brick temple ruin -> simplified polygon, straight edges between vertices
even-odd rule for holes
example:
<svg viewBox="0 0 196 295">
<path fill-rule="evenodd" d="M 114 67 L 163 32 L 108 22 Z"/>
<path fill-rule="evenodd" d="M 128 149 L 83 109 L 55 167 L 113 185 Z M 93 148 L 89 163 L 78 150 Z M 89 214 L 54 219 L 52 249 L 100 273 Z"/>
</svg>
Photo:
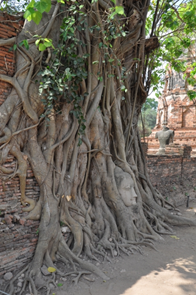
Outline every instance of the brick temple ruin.
<svg viewBox="0 0 196 295">
<path fill-rule="evenodd" d="M 196 199 L 196 115 L 196 102 L 190 100 L 187 94 L 187 86 L 183 78 L 183 74 L 173 71 L 169 67 L 165 79 L 165 87 L 160 98 L 159 97 L 157 114 L 156 125 L 152 131 L 151 135 L 144 140 L 143 145 L 145 147 L 148 172 L 152 183 L 162 194 L 166 198 L 171 201 L 174 205 L 178 206 L 186 203 L 187 196 Z M 166 146 L 165 151 L 165 155 L 158 155 L 159 143 L 158 138 L 155 138 L 156 132 L 160 131 L 166 125 L 170 130 L 174 130 L 175 135 L 174 136 L 173 142 Z M 189 90 L 196 88 L 194 87 L 189 87 Z"/>
<path fill-rule="evenodd" d="M 4 274 L 22 267 L 32 258 L 37 243 L 38 235 L 39 221 L 26 220 L 25 217 L 28 213 L 23 212 L 20 200 L 21 195 L 18 176 L 12 174 L 9 178 L 5 178 L 0 169 L 0 285 Z M 167 154 L 163 156 L 158 156 L 154 153 L 146 156 L 147 165 L 150 178 L 154 187 L 161 191 L 162 195 L 175 205 L 185 204 L 188 194 L 190 198 L 195 198 L 196 194 L 196 157 L 190 157 L 190 147 L 185 147 L 181 148 L 183 152 L 175 154 Z M 150 148 L 159 147 L 158 142 L 154 139 L 154 135 L 161 127 L 162 121 L 167 121 L 169 127 L 175 129 L 175 142 L 184 143 L 195 142 L 196 136 L 196 109 L 194 103 L 190 102 L 186 94 L 183 80 L 181 75 L 170 78 L 168 76 L 165 90 L 163 95 L 159 100 L 159 104 L 157 118 L 157 124 L 148 142 Z M 23 19 L 7 15 L 0 12 L 0 40 L 15 37 L 21 30 L 23 23 Z M 2 47 L 0 42 L 0 74 L 5 74 L 13 77 L 15 71 L 15 52 L 11 50 L 9 45 Z M 39 195 L 39 188 L 30 166 L 28 165 L 26 184 L 26 195 L 31 198 L 37 200 Z M 4 102 L 11 91 L 11 86 L 7 83 L 0 81 L 0 106 Z M 15 172 L 16 164 L 16 160 L 10 155 L 3 166 L 7 168 L 12 168 Z M 194 149 L 194 144 L 192 144 L 192 148 Z"/>
<path fill-rule="evenodd" d="M 148 154 L 154 154 L 158 151 L 159 145 L 158 139 L 155 138 L 156 132 L 162 129 L 163 124 L 167 125 L 169 129 L 174 130 L 175 134 L 173 144 L 173 153 L 179 153 L 182 149 L 182 145 L 188 145 L 192 147 L 192 151 L 191 156 L 196 155 L 196 102 L 190 100 L 187 94 L 185 82 L 183 78 L 183 74 L 175 72 L 169 69 L 166 76 L 165 87 L 162 95 L 158 101 L 158 107 L 157 114 L 156 125 L 151 134 L 146 140 L 148 144 Z M 172 146 L 166 148 L 166 152 L 170 153 Z"/>
</svg>

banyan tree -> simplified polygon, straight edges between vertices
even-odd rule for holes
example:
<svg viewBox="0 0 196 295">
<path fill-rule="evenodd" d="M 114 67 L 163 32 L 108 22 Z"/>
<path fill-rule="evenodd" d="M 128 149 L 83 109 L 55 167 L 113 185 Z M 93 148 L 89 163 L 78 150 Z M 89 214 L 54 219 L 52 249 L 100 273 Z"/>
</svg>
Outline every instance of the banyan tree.
<svg viewBox="0 0 196 295">
<path fill-rule="evenodd" d="M 154 247 L 154 241 L 162 239 L 161 235 L 173 232 L 170 225 L 196 225 L 195 221 L 171 214 L 172 205 L 152 186 L 147 171 L 145 159 L 137 127 L 138 116 L 149 92 L 151 76 L 150 60 L 159 44 L 154 32 L 158 15 L 156 8 L 150 36 L 146 38 L 145 29 L 149 0 L 111 0 L 83 1 L 53 2 L 48 12 L 44 12 L 38 25 L 33 20 L 25 21 L 23 29 L 16 38 L 0 40 L 0 44 L 14 47 L 16 54 L 16 70 L 13 78 L 0 74 L 0 80 L 10 83 L 12 91 L 0 108 L 1 171 L 8 176 L 11 171 L 3 166 L 9 153 L 17 160 L 17 173 L 20 181 L 21 203 L 26 219 L 40 220 L 38 241 L 33 259 L 21 272 L 25 273 L 25 279 L 22 291 L 30 284 L 34 295 L 38 294 L 38 289 L 50 286 L 41 272 L 41 266 L 54 267 L 55 260 L 70 261 L 74 272 L 91 271 L 105 280 L 109 278 L 96 266 L 80 257 L 83 252 L 90 260 L 112 259 L 114 251 L 128 253 L 138 251 L 141 245 Z M 41 191 L 37 202 L 25 195 L 27 165 L 29 162 Z M 62 224 L 67 226 L 71 232 L 67 241 L 63 236 L 61 230 Z M 13 286 L 16 275 L 6 290 L 11 294 L 15 292 Z M 66 275 L 66 269 L 62 272 L 56 268 L 56 273 Z"/>
</svg>

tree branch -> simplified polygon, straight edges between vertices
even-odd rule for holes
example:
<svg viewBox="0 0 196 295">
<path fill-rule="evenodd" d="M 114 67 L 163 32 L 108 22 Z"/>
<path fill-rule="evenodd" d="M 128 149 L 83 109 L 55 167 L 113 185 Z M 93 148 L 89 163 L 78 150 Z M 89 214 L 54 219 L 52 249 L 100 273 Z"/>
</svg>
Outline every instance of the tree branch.
<svg viewBox="0 0 196 295">
<path fill-rule="evenodd" d="M 16 90 L 16 91 L 20 98 L 23 104 L 23 108 L 24 110 L 27 114 L 32 120 L 34 123 L 35 125 L 38 121 L 38 117 L 34 110 L 32 108 L 29 101 L 20 85 L 19 84 L 15 77 L 11 77 L 1 74 L 0 75 L 0 80 L 8 83 L 12 85 Z"/>
<path fill-rule="evenodd" d="M 107 1 L 101 0 L 98 1 L 100 6 L 105 10 L 106 10 L 112 7 L 111 3 L 110 2 L 106 0 Z"/>
<path fill-rule="evenodd" d="M 170 6 L 172 10 L 173 9 L 174 10 L 176 14 L 178 19 L 183 23 L 184 23 L 183 19 L 180 17 L 179 13 L 175 7 L 174 6 Z"/>
<path fill-rule="evenodd" d="M 8 39 L 3 40 L 5 39 L 0 39 L 0 46 L 4 46 L 13 45 L 16 41 L 16 37 L 13 37 Z"/>
<path fill-rule="evenodd" d="M 101 97 L 103 89 L 103 82 L 100 82 L 96 95 L 88 112 L 86 118 L 86 129 L 90 124 L 91 122 L 95 112 L 99 104 Z"/>
</svg>

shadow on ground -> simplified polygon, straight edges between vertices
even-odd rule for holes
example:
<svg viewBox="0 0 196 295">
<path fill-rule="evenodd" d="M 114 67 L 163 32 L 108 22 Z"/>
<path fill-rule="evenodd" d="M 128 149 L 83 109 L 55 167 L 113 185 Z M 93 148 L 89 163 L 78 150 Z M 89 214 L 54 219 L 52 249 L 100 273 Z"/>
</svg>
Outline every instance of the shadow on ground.
<svg viewBox="0 0 196 295">
<path fill-rule="evenodd" d="M 90 282 L 84 279 L 81 279 L 77 286 L 68 286 L 65 281 L 63 286 L 53 291 L 57 295 L 171 295 L 196 295 L 196 227 L 174 227 L 176 238 L 169 236 L 164 236 L 165 241 L 155 244 L 158 250 L 157 252 L 148 248 L 144 248 L 144 255 L 137 254 L 129 256 L 125 256 L 114 259 L 112 263 L 104 263 L 99 266 L 111 279 L 109 281 L 105 282 L 99 278 L 95 278 L 95 282 Z M 196 218 L 196 202 L 190 204 L 194 207 L 188 210 L 182 209 L 183 214 L 192 218 Z"/>
</svg>

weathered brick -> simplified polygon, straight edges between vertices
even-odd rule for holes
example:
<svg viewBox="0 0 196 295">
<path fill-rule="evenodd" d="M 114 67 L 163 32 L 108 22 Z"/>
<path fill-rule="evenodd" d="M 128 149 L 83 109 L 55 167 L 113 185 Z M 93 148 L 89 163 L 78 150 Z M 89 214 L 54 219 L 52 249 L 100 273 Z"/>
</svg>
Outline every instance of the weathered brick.
<svg viewBox="0 0 196 295">
<path fill-rule="evenodd" d="M 4 224 L 0 224 L 0 276 L 7 271 L 11 271 L 29 261 L 29 257 L 32 257 L 37 241 L 37 237 L 35 233 L 39 223 L 38 221 L 28 221 L 25 223 L 25 217 L 28 213 L 22 212 L 20 200 L 21 195 L 20 190 L 20 185 L 18 175 L 10 180 L 4 183 L 0 179 L 0 206 L 4 209 L 1 209 L 5 217 Z M 0 13 L 0 38 L 8 38 L 14 36 L 16 36 L 21 29 L 23 24 L 23 20 L 17 20 L 17 22 L 12 22 L 8 20 L 15 20 L 14 16 L 10 16 L 1 12 Z M 0 73 L 5 74 L 9 76 L 13 76 L 15 71 L 15 51 L 10 51 L 10 46 L 0 47 Z M 37 200 L 39 195 L 39 188 L 29 164 L 28 163 L 27 178 L 26 195 Z M 0 81 L 0 105 L 4 102 L 13 88 L 8 83 Z M 16 166 L 16 162 L 13 156 L 9 155 L 8 156 L 6 161 L 3 166 L 15 170 Z M 15 213 L 20 216 L 20 224 L 18 221 L 14 222 L 13 217 L 14 212 Z M 8 227 L 14 225 L 14 227 L 10 228 Z"/>
<path fill-rule="evenodd" d="M 170 198 L 168 200 L 176 205 L 184 204 L 187 198 L 186 195 L 187 194 L 193 198 L 196 197 L 195 187 L 196 187 L 195 183 L 196 175 L 196 157 L 188 158 L 178 155 L 166 155 L 162 156 L 152 155 L 147 155 L 146 159 L 149 176 L 153 185 L 160 191 L 165 198 Z"/>
<path fill-rule="evenodd" d="M 148 153 L 152 154 L 156 153 L 159 147 L 159 141 L 155 137 L 156 132 L 162 129 L 163 122 L 165 125 L 166 123 L 169 128 L 175 132 L 174 141 L 175 144 L 186 144 L 192 147 L 192 155 L 196 154 L 196 107 L 195 102 L 190 100 L 188 96 L 184 86 L 185 82 L 182 77 L 177 73 L 171 71 L 166 75 L 165 82 L 166 80 L 165 88 L 162 94 L 159 98 L 158 102 L 158 106 L 156 124 L 155 128 L 152 130 L 152 134 L 144 140 L 148 143 Z M 193 90 L 193 87 L 189 85 L 189 90 Z M 175 80 L 175 83 L 171 82 Z"/>
</svg>

